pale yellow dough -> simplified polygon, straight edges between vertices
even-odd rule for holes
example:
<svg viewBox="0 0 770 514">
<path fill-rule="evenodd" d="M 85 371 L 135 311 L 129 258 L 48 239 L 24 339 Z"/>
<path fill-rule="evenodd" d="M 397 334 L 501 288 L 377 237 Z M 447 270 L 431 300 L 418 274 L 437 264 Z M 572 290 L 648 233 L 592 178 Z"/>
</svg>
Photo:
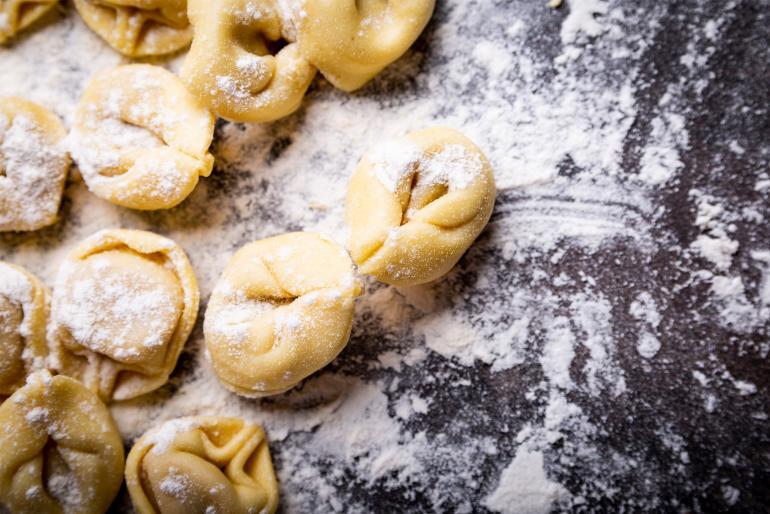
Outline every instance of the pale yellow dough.
<svg viewBox="0 0 770 514">
<path fill-rule="evenodd" d="M 261 427 L 237 418 L 219 417 L 191 417 L 171 420 L 143 435 L 134 445 L 128 455 L 125 474 L 128 491 L 137 514 L 208 513 L 246 514 L 251 513 L 271 514 L 275 512 L 278 502 L 278 487 L 265 434 Z"/>
<path fill-rule="evenodd" d="M 496 194 L 494 179 L 489 163 L 479 148 L 462 134 L 452 129 L 437 127 L 411 133 L 401 141 L 384 143 L 363 157 L 353 175 L 348 189 L 346 218 L 351 229 L 349 250 L 361 273 L 370 274 L 385 283 L 401 286 L 416 285 L 434 280 L 448 273 L 480 233 L 490 218 Z"/>
<path fill-rule="evenodd" d="M 35 370 L 45 368 L 48 351 L 46 337 L 49 292 L 46 287 L 33 275 L 23 268 L 0 261 L 0 401 L 23 385 L 28 375 Z"/>
<path fill-rule="evenodd" d="M 89 83 L 78 108 L 73 129 L 68 138 L 68 146 L 89 189 L 97 195 L 117 205 L 142 210 L 166 209 L 178 205 L 192 192 L 201 176 L 208 176 L 212 170 L 214 158 L 208 151 L 213 137 L 215 118 L 185 87 L 175 75 L 157 66 L 137 64 L 122 66 L 100 73 Z"/>
<path fill-rule="evenodd" d="M 187 0 L 74 0 L 75 7 L 87 25 L 117 51 L 129 57 L 139 57 L 161 55 L 175 52 L 189 46 L 193 32 L 187 17 Z"/>
<path fill-rule="evenodd" d="M 335 86 L 346 91 L 352 91 L 361 87 L 384 68 L 402 56 L 414 42 L 426 26 L 433 12 L 435 0 L 306 0 L 302 5 L 302 15 L 297 18 L 297 36 L 302 54 Z"/>
<path fill-rule="evenodd" d="M 56 222 L 70 161 L 66 151 L 61 143 L 66 132 L 59 119 L 52 113 L 39 105 L 17 97 L 0 97 L 0 231 L 27 231 L 40 229 Z"/>
<path fill-rule="evenodd" d="M 243 122 L 267 122 L 289 115 L 297 109 L 316 72 L 315 68 L 301 56 L 296 43 L 289 43 L 274 55 L 268 45 L 282 39 L 282 23 L 277 4 L 271 0 L 254 1 L 250 0 L 189 0 L 189 17 L 196 31 L 192 46 L 180 75 L 191 91 L 201 99 L 216 115 L 229 120 Z"/>
<path fill-rule="evenodd" d="M 199 301 L 198 286 L 187 256 L 177 244 L 168 239 L 149 232 L 134 230 L 113 229 L 99 232 L 80 243 L 66 258 L 59 271 L 54 289 L 51 319 L 52 365 L 61 373 L 79 379 L 105 401 L 131 399 L 156 389 L 166 383 L 196 320 Z"/>
<path fill-rule="evenodd" d="M 0 44 L 4 44 L 19 32 L 33 23 L 58 4 L 58 0 L 0 0 L 0 18 L 4 19 L 0 26 Z"/>
<path fill-rule="evenodd" d="M 226 387 L 241 395 L 255 397 L 278 394 L 289 389 L 333 360 L 349 341 L 354 309 L 354 299 L 362 293 L 361 283 L 354 275 L 352 263 L 345 250 L 335 243 L 316 234 L 299 232 L 286 234 L 250 243 L 239 250 L 229 262 L 209 301 L 204 324 L 206 343 L 215 372 Z"/>
<path fill-rule="evenodd" d="M 108 410 L 98 397 L 74 380 L 63 376 L 53 376 L 45 370 L 32 374 L 25 386 L 18 390 L 0 407 L 0 502 L 10 513 L 99 514 L 106 512 L 121 486 L 124 457 L 122 442 Z"/>
</svg>

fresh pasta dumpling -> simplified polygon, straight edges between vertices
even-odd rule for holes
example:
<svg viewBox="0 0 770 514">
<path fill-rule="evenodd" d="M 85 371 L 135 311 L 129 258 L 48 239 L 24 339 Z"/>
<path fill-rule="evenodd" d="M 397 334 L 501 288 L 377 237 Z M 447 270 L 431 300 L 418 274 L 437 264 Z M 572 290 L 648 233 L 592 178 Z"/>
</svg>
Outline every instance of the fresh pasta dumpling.
<svg viewBox="0 0 770 514">
<path fill-rule="evenodd" d="M 274 54 L 272 48 L 286 33 L 277 0 L 263 0 L 256 2 L 252 0 L 189 0 L 189 17 L 196 31 L 192 45 L 180 75 L 191 91 L 201 99 L 216 115 L 229 120 L 243 122 L 269 122 L 288 115 L 297 109 L 316 72 L 315 68 L 301 56 L 296 43 L 289 43 Z"/>
<path fill-rule="evenodd" d="M 27 377 L 32 371 L 45 368 L 48 351 L 46 336 L 49 294 L 45 286 L 33 275 L 24 269 L 4 262 L 0 262 L 0 400 L 9 395 L 24 384 Z"/>
<path fill-rule="evenodd" d="M 87 25 L 117 51 L 129 57 L 139 57 L 161 55 L 175 52 L 189 45 L 192 38 L 192 29 L 187 18 L 187 0 L 74 0 L 75 7 Z"/>
<path fill-rule="evenodd" d="M 177 77 L 163 68 L 151 65 L 135 64 L 122 66 L 100 73 L 89 83 L 78 108 L 73 129 L 68 138 L 68 146 L 88 188 L 98 196 L 118 205 L 141 210 L 167 209 L 178 205 L 192 192 L 201 176 L 207 177 L 212 171 L 214 158 L 208 151 L 212 141 L 215 119 L 188 91 Z"/>
<path fill-rule="evenodd" d="M 296 17 L 297 35 L 301 52 L 334 86 L 346 91 L 352 91 L 361 87 L 384 68 L 402 56 L 414 42 L 426 26 L 433 12 L 435 0 L 305 0 L 302 4 L 301 15 Z"/>
<path fill-rule="evenodd" d="M 199 301 L 199 289 L 189 261 L 183 250 L 171 240 L 146 231 L 115 229 L 101 231 L 83 241 L 67 256 L 58 273 L 53 294 L 51 320 L 52 365 L 60 373 L 77 378 L 106 401 L 131 399 L 156 389 L 166 383 L 196 320 Z"/>
<path fill-rule="evenodd" d="M 39 105 L 17 97 L 1 97 L 0 102 L 0 231 L 26 231 L 35 230 L 53 224 L 56 220 L 70 163 L 69 156 L 61 143 L 66 132 L 59 119 L 52 113 Z M 0 3 L 0 15 L 2 12 L 2 3 Z"/>
<path fill-rule="evenodd" d="M 385 283 L 401 286 L 416 285 L 434 280 L 448 273 L 481 232 L 490 218 L 494 204 L 496 191 L 493 174 L 488 161 L 479 148 L 462 134 L 452 129 L 437 127 L 411 133 L 404 139 L 382 143 L 364 156 L 355 170 L 348 189 L 346 218 L 351 228 L 349 250 L 361 273 L 370 274 Z"/>
<path fill-rule="evenodd" d="M 98 397 L 75 380 L 62 376 L 53 376 L 45 369 L 30 376 L 25 386 L 18 390 L 0 406 L 0 505 L 12 513 L 102 514 L 106 512 L 121 486 L 124 462 L 124 452 L 122 442 L 110 413 Z"/>
<path fill-rule="evenodd" d="M 125 473 L 127 486 L 134 507 L 139 514 L 202 513 L 244 514 L 253 513 L 271 514 L 275 512 L 278 502 L 278 488 L 264 431 L 258 426 L 236 418 L 216 417 L 192 417 L 172 420 L 148 432 L 135 443 L 128 455 Z"/>
<path fill-rule="evenodd" d="M 58 0 L 0 0 L 0 30 L 0 44 L 4 44 L 8 40 L 13 37 L 20 31 L 33 23 L 58 4 Z"/>
<path fill-rule="evenodd" d="M 345 250 L 335 243 L 316 234 L 297 232 L 264 239 L 246 245 L 233 256 L 219 280 L 209 302 L 204 323 L 204 332 L 208 351 L 213 367 L 221 382 L 232 391 L 245 396 L 257 397 L 278 394 L 289 389 L 333 360 L 349 341 L 354 310 L 354 299 L 362 293 L 362 286 L 354 274 L 352 263 Z"/>
</svg>

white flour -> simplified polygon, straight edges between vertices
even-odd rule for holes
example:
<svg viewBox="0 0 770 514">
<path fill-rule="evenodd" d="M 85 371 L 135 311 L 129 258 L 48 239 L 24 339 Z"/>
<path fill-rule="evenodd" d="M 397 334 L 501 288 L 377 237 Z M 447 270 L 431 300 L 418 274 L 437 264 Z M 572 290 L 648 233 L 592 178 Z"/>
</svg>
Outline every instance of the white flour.
<svg viewBox="0 0 770 514">
<path fill-rule="evenodd" d="M 365 150 L 429 125 L 455 126 L 478 144 L 491 160 L 500 194 L 490 226 L 454 272 L 434 285 L 400 289 L 370 283 L 359 302 L 352 342 L 335 363 L 288 394 L 259 402 L 236 397 L 218 383 L 204 353 L 201 330 L 195 330 L 170 385 L 159 393 L 111 407 L 127 442 L 170 418 L 201 414 L 234 415 L 263 423 L 270 438 L 286 512 L 400 510 L 406 501 L 424 511 L 548 512 L 552 508 L 603 505 L 610 510 L 644 511 L 672 507 L 669 484 L 678 484 L 677 499 L 702 494 L 689 480 L 704 462 L 689 462 L 685 426 L 670 423 L 655 431 L 643 432 L 655 415 L 676 417 L 656 387 L 662 382 L 677 392 L 693 390 L 697 412 L 709 423 L 739 397 L 749 402 L 763 392 L 743 368 L 729 372 L 723 356 L 743 351 L 766 359 L 770 348 L 734 342 L 717 348 L 718 336 L 686 347 L 675 312 L 695 312 L 685 320 L 701 333 L 759 334 L 770 315 L 770 254 L 766 237 L 742 238 L 738 227 L 765 225 L 770 179 L 756 175 L 757 201 L 734 206 L 721 192 L 682 185 L 694 136 L 692 104 L 715 85 L 709 62 L 733 17 L 733 3 L 718 13 L 695 12 L 676 76 L 665 78 L 658 96 L 651 97 L 643 55 L 665 32 L 666 5 L 642 7 L 599 0 L 572 0 L 556 11 L 537 1 L 520 10 L 458 1 L 441 4 L 429 37 L 361 93 L 345 94 L 319 80 L 298 114 L 271 125 L 219 124 L 215 138 L 216 169 L 180 207 L 168 212 L 143 213 L 115 207 L 92 196 L 76 178 L 69 183 L 62 223 L 36 236 L 0 240 L 0 257 L 28 267 L 51 285 L 65 251 L 100 228 L 116 226 L 154 230 L 175 240 L 188 252 L 200 284 L 203 306 L 232 252 L 249 241 L 293 230 L 317 230 L 344 244 L 344 201 L 347 179 Z M 0 94 L 22 94 L 57 111 L 70 128 L 74 108 L 91 73 L 122 62 L 71 13 L 24 38 L 10 50 L 0 49 L 0 66 L 9 78 L 0 82 Z M 734 504 L 746 496 L 742 484 L 717 470 L 700 485 L 716 483 L 720 498 Z M 661 202 L 665 195 L 682 189 L 679 199 L 696 207 L 672 212 Z M 724 150 L 740 159 L 752 152 L 746 142 L 737 140 Z M 669 469 L 650 456 L 647 444 L 676 465 Z M 697 163 L 703 175 L 719 172 L 717 163 Z M 754 403 L 754 420 L 767 420 L 767 413 Z M 554 32 L 544 34 L 540 19 L 546 15 Z M 714 458 L 728 462 L 727 450 Z"/>
<path fill-rule="evenodd" d="M 39 228 L 47 223 L 57 211 L 61 202 L 63 182 L 69 161 L 65 151 L 58 140 L 59 135 L 47 133 L 47 128 L 38 124 L 36 120 L 22 113 L 9 119 L 0 111 L 0 204 L 0 230 Z"/>
</svg>

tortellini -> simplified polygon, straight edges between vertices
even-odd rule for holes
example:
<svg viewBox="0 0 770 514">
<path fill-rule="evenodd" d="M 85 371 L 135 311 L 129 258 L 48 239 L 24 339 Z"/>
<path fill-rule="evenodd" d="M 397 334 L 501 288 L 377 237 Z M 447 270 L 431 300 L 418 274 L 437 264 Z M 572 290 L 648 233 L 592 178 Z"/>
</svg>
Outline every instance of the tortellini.
<svg viewBox="0 0 770 514">
<path fill-rule="evenodd" d="M 61 143 L 66 133 L 59 119 L 45 108 L 23 99 L 14 97 L 2 97 L 0 101 L 0 231 L 26 231 L 35 230 L 53 224 L 56 220 L 70 163 L 69 158 Z"/>
<path fill-rule="evenodd" d="M 333 360 L 349 341 L 354 309 L 354 299 L 362 293 L 361 283 L 354 275 L 352 263 L 345 250 L 335 243 L 316 234 L 299 232 L 281 235 L 251 243 L 240 249 L 231 259 L 216 286 L 208 305 L 204 325 L 206 344 L 215 372 L 226 387 L 241 395 L 255 397 L 278 394 L 289 389 Z"/>
<path fill-rule="evenodd" d="M 137 514 L 201 513 L 221 514 L 274 513 L 278 502 L 278 489 L 265 434 L 260 427 L 236 418 L 214 417 L 192 417 L 172 420 L 149 432 L 139 439 L 132 448 L 127 459 L 125 475 L 130 496 Z"/>
<path fill-rule="evenodd" d="M 34 370 L 44 368 L 48 352 L 46 336 L 49 294 L 45 286 L 34 276 L 23 268 L 0 261 L 0 399 L 11 394 L 23 385 L 28 375 Z"/>
<path fill-rule="evenodd" d="M 101 514 L 106 512 L 121 486 L 124 462 L 124 452 L 122 442 L 110 413 L 98 397 L 75 380 L 62 376 L 53 376 L 44 370 L 31 375 L 25 386 L 18 390 L 0 406 L 0 504 L 13 513 L 44 513 Z"/>
<path fill-rule="evenodd" d="M 215 118 L 185 87 L 175 75 L 157 66 L 137 64 L 121 66 L 98 74 L 88 85 L 77 111 L 73 130 L 68 137 L 68 146 L 89 189 L 97 195 L 117 205 L 142 210 L 166 209 L 178 205 L 192 192 L 201 176 L 209 176 L 215 159 L 208 151 L 213 137 Z"/>
<path fill-rule="evenodd" d="M 0 44 L 4 44 L 8 40 L 13 37 L 19 32 L 33 23 L 58 4 L 58 0 L 0 0 Z"/>
<path fill-rule="evenodd" d="M 101 231 L 83 241 L 69 254 L 59 270 L 54 289 L 51 318 L 52 332 L 52 366 L 61 373 L 79 379 L 105 401 L 130 399 L 154 390 L 166 383 L 196 320 L 199 301 L 198 286 L 187 256 L 177 244 L 166 238 L 145 231 L 114 229 Z"/>
<path fill-rule="evenodd" d="M 195 29 L 193 43 L 181 74 L 190 89 L 220 117 L 238 122 L 269 122 L 286 116 L 297 110 L 318 68 L 331 83 L 345 91 L 358 89 L 385 67 L 400 57 L 418 37 L 430 18 L 434 7 L 434 0 L 367 0 L 363 2 L 352 0 L 305 0 L 299 4 L 280 0 L 224 0 L 217 2 L 206 0 L 189 0 L 189 17 Z M 282 40 L 287 43 L 276 52 Z"/>
<path fill-rule="evenodd" d="M 405 53 L 426 26 L 433 12 L 435 0 L 306 0 L 302 5 L 301 16 L 297 17 L 297 32 L 301 53 L 335 86 L 346 91 L 352 91 L 361 87 L 384 68 Z"/>
<path fill-rule="evenodd" d="M 191 49 L 185 61 L 181 75 L 188 87 L 221 118 L 243 122 L 267 122 L 286 116 L 297 109 L 316 72 L 315 68 L 301 56 L 296 43 L 289 43 L 273 55 L 270 48 L 282 37 L 282 23 L 277 2 L 270 0 L 255 1 L 251 0 L 189 0 L 189 15 L 196 32 Z"/>
<path fill-rule="evenodd" d="M 492 170 L 485 156 L 477 146 L 463 135 L 453 129 L 437 127 L 411 133 L 405 139 L 383 143 L 364 156 L 357 166 L 349 185 L 346 216 L 351 229 L 349 250 L 361 273 L 370 274 L 385 283 L 401 286 L 416 285 L 434 280 L 448 273 L 480 233 L 490 218 L 494 203 L 496 191 Z"/>
<path fill-rule="evenodd" d="M 187 18 L 186 0 L 74 0 L 75 7 L 87 25 L 117 51 L 129 57 L 151 56 L 172 53 L 187 47 L 192 39 L 193 32 Z"/>
</svg>

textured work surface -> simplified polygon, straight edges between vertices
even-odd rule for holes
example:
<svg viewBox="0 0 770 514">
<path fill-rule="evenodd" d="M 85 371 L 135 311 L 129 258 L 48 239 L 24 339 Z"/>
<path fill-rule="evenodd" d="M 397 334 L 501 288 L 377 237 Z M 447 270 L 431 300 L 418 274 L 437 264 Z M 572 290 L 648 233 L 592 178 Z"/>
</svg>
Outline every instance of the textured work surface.
<svg viewBox="0 0 770 514">
<path fill-rule="evenodd" d="M 97 201 L 76 179 L 70 182 L 58 225 L 36 233 L 0 236 L 0 257 L 28 267 L 51 286 L 62 252 L 97 229 L 116 225 L 149 229 L 175 239 L 189 253 L 201 285 L 203 307 L 231 252 L 248 241 L 291 230 L 318 230 L 344 242 L 343 203 L 347 178 L 364 149 L 387 136 L 441 122 L 461 129 L 489 153 L 501 189 L 491 223 L 454 272 L 433 286 L 399 290 L 370 284 L 360 303 L 350 345 L 330 367 L 288 394 L 262 401 L 239 400 L 216 384 L 202 350 L 201 318 L 169 385 L 148 399 L 112 409 L 127 443 L 161 420 L 185 414 L 236 414 L 264 422 L 271 441 L 285 511 L 465 511 L 547 512 L 551 508 L 567 511 L 766 511 L 770 502 L 770 228 L 770 145 L 770 26 L 766 2 L 574 0 L 555 10 L 538 1 L 454 1 L 439 1 L 436 14 L 413 51 L 356 94 L 347 95 L 318 80 L 297 115 L 268 126 L 219 125 L 215 140 L 216 170 L 180 208 L 158 213 L 136 213 Z M 0 94 L 24 95 L 56 110 L 69 128 L 75 103 L 90 73 L 121 61 L 70 13 L 52 19 L 0 54 Z M 127 509 L 125 496 L 116 502 L 116 510 Z"/>
</svg>

